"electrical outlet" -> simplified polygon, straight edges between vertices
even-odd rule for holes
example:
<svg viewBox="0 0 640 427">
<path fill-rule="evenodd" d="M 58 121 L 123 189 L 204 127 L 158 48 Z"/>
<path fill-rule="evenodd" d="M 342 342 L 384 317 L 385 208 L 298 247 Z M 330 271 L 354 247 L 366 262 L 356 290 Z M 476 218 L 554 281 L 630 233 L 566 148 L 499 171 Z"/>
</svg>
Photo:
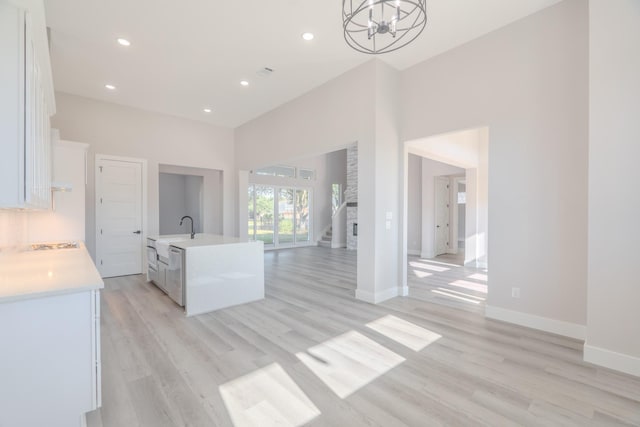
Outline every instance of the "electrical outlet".
<svg viewBox="0 0 640 427">
<path fill-rule="evenodd" d="M 512 287 L 512 297 L 515 298 L 520 298 L 520 288 L 518 288 L 514 287 L 513 289 Z"/>
</svg>

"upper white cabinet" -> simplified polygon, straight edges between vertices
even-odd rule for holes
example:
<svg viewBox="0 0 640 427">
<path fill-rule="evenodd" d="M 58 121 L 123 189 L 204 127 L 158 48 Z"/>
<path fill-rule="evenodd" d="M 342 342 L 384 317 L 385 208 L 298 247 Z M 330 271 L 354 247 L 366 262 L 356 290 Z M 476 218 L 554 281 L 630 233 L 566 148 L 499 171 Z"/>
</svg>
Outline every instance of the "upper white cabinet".
<svg viewBox="0 0 640 427">
<path fill-rule="evenodd" d="M 51 139 L 50 116 L 55 113 L 55 106 L 44 14 L 44 7 L 41 1 L 0 0 L 0 208 L 37 209 L 48 209 L 51 205 Z"/>
</svg>

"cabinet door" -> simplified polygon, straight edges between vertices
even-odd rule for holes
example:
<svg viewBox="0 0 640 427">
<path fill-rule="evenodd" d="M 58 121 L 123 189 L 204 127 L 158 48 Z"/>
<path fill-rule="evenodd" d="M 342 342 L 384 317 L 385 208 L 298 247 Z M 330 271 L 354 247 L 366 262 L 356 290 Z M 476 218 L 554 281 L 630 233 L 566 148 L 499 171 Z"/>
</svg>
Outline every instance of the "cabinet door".
<svg viewBox="0 0 640 427">
<path fill-rule="evenodd" d="M 166 279 L 166 272 L 167 266 L 163 262 L 159 262 L 158 265 L 158 279 L 155 283 L 165 292 L 167 292 Z"/>
<path fill-rule="evenodd" d="M 0 118 L 0 137 L 2 141 L 0 145 L 0 208 L 28 208 L 45 209 L 50 208 L 51 194 L 50 188 L 51 170 L 49 105 L 44 82 L 45 71 L 49 70 L 49 64 L 39 64 L 36 45 L 29 11 L 25 11 L 16 7 L 9 2 L 0 2 L 0 57 L 2 57 L 2 66 L 0 70 Z"/>
<path fill-rule="evenodd" d="M 24 114 L 25 122 L 25 204 L 30 207 L 45 209 L 49 207 L 51 195 L 50 189 L 51 173 L 50 124 L 43 85 L 43 78 L 41 68 L 38 63 L 29 13 L 25 13 L 25 33 L 24 50 L 25 72 L 25 110 Z"/>
<path fill-rule="evenodd" d="M 0 304 L 0 342 L 2 346 L 0 353 L 0 426 L 49 426 L 72 425 L 61 420 L 79 420 L 81 415 L 93 408 L 93 376 L 95 372 L 95 362 L 93 358 L 92 292 L 77 293 L 10 302 Z"/>
</svg>

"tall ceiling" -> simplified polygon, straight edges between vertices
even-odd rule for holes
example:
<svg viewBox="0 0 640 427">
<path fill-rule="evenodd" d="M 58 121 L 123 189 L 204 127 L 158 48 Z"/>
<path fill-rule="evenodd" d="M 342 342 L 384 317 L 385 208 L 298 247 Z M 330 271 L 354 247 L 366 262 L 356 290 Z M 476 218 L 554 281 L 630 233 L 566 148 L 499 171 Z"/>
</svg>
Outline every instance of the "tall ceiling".
<svg viewBox="0 0 640 427">
<path fill-rule="evenodd" d="M 57 91 L 202 121 L 221 126 L 236 127 L 322 84 L 371 58 L 348 47 L 343 39 L 340 0 L 45 0 L 47 24 L 51 30 L 51 53 L 55 87 Z M 427 0 L 427 28 L 415 42 L 397 51 L 378 57 L 400 71 L 554 4 L 561 0 Z M 265 78 L 256 73 L 266 66 L 275 71 Z M 122 47 L 115 41 L 120 37 L 130 40 L 132 46 Z M 301 36 L 305 32 L 312 32 L 316 38 L 308 43 Z M 104 84 L 113 84 L 117 90 L 107 91 Z M 241 79 L 249 81 L 249 86 L 240 86 Z M 205 107 L 212 108 L 212 113 L 203 113 Z"/>
</svg>

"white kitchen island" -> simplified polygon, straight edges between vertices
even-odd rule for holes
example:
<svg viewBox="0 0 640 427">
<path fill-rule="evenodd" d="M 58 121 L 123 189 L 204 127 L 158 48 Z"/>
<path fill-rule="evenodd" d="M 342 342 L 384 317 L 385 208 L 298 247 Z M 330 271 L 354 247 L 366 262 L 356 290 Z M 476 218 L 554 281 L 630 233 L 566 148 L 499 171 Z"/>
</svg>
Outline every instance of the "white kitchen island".
<svg viewBox="0 0 640 427">
<path fill-rule="evenodd" d="M 165 290 L 170 297 L 180 304 L 180 295 L 187 317 L 249 302 L 264 299 L 264 251 L 263 242 L 242 240 L 238 238 L 211 234 L 197 234 L 193 240 L 187 235 L 170 235 L 149 237 L 155 241 L 161 258 L 164 252 L 163 245 L 168 245 L 169 256 L 166 263 Z M 182 286 L 181 295 L 178 283 Z"/>
</svg>

